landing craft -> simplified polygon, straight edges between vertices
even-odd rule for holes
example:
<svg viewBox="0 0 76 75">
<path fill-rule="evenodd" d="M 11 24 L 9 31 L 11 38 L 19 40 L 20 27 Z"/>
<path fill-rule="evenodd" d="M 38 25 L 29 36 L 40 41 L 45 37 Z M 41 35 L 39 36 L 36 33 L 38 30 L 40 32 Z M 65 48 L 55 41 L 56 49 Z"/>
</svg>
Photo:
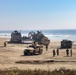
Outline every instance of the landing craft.
<svg viewBox="0 0 76 75">
<path fill-rule="evenodd" d="M 31 40 L 32 39 L 36 42 L 38 42 L 38 44 L 49 45 L 50 44 L 50 40 L 43 34 L 41 33 L 43 32 L 37 31 L 37 33 L 36 33 L 32 31 L 30 32 L 29 32 L 28 36 Z"/>
<path fill-rule="evenodd" d="M 43 34 L 41 33 L 43 32 L 37 31 L 37 33 L 36 33 L 32 31 L 28 33 L 28 38 L 27 36 L 23 36 L 22 38 L 21 33 L 16 30 L 12 32 L 11 34 L 11 38 L 10 42 L 15 43 L 26 43 L 26 41 L 29 42 L 30 40 L 31 44 L 33 42 L 38 42 L 38 44 L 40 44 L 45 45 L 45 46 L 50 44 L 50 40 Z"/>
<path fill-rule="evenodd" d="M 10 42 L 15 43 L 21 43 L 21 33 L 16 30 L 11 33 L 11 38 Z"/>
</svg>

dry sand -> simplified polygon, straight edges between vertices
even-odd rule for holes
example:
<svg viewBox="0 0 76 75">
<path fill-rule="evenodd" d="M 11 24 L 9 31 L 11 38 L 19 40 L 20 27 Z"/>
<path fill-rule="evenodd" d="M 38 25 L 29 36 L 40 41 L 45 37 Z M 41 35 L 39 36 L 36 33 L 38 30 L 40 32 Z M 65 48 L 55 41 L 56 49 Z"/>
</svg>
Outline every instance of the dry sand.
<svg viewBox="0 0 76 75">
<path fill-rule="evenodd" d="M 76 69 L 76 42 L 73 43 L 73 56 L 72 57 L 68 56 L 70 57 L 66 57 L 66 53 L 65 49 L 61 49 L 59 50 L 60 54 L 61 55 L 53 57 L 52 49 L 53 51 L 53 49 L 57 49 L 57 47 L 60 47 L 60 41 L 51 41 L 49 47 L 48 51 L 45 50 L 45 45 L 43 48 L 43 53 L 40 55 L 26 56 L 25 57 L 23 53 L 24 49 L 30 44 L 9 44 L 8 42 L 7 47 L 4 47 L 4 43 L 5 41 L 9 41 L 9 39 L 4 38 L 0 38 L 0 69 L 3 70 L 8 70 L 15 69 L 15 68 L 23 70 L 28 69 L 35 69 L 50 70 L 48 69 L 52 70 L 62 68 L 72 69 Z M 44 61 L 49 60 L 53 60 L 57 62 L 43 63 L 39 63 L 41 64 L 35 63 L 37 64 L 31 63 L 26 63 L 22 64 L 20 63 L 16 63 L 14 62 L 21 61 L 37 61 L 35 60 Z"/>
</svg>

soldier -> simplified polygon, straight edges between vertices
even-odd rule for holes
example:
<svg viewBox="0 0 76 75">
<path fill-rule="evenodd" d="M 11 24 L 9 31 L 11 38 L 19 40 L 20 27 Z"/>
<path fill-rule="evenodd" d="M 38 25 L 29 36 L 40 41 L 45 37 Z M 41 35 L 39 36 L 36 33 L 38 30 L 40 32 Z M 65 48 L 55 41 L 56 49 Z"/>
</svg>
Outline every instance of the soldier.
<svg viewBox="0 0 76 75">
<path fill-rule="evenodd" d="M 53 58 L 55 55 L 55 48 L 53 51 Z"/>
<path fill-rule="evenodd" d="M 35 50 L 37 48 L 35 47 L 39 44 L 38 43 L 34 41 L 34 43 L 32 45 Z"/>
<path fill-rule="evenodd" d="M 46 52 L 48 49 L 48 44 L 46 44 Z"/>
<path fill-rule="evenodd" d="M 6 42 L 4 42 L 4 47 L 6 47 Z"/>
<path fill-rule="evenodd" d="M 72 56 L 72 47 L 70 50 L 70 56 Z"/>
<path fill-rule="evenodd" d="M 67 47 L 66 51 L 66 55 L 69 56 L 69 49 Z"/>
<path fill-rule="evenodd" d="M 57 47 L 57 56 L 59 56 L 59 49 Z"/>
</svg>

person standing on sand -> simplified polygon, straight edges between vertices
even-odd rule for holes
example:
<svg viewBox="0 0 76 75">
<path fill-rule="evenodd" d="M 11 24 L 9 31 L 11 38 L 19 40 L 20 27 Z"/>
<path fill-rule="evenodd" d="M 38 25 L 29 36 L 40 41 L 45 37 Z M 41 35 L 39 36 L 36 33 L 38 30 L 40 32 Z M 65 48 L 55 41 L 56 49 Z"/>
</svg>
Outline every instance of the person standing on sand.
<svg viewBox="0 0 76 75">
<path fill-rule="evenodd" d="M 69 56 L 69 49 L 67 47 L 66 51 L 66 55 Z"/>
<path fill-rule="evenodd" d="M 46 52 L 48 49 L 48 44 L 46 44 Z"/>
<path fill-rule="evenodd" d="M 57 47 L 57 56 L 59 56 L 59 49 Z"/>
<path fill-rule="evenodd" d="M 72 56 L 72 47 L 70 50 L 70 56 Z"/>
<path fill-rule="evenodd" d="M 6 47 L 6 42 L 4 42 L 4 47 Z"/>
<path fill-rule="evenodd" d="M 53 56 L 54 58 L 56 54 L 55 53 L 55 48 L 53 51 Z"/>
</svg>

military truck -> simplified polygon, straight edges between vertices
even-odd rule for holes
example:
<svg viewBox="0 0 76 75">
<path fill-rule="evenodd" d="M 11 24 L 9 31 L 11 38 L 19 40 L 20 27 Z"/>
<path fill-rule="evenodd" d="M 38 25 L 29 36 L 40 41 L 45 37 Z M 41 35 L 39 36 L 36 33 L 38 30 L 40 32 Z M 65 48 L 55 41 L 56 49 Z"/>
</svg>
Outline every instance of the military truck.
<svg viewBox="0 0 76 75">
<path fill-rule="evenodd" d="M 61 48 L 72 48 L 72 41 L 68 40 L 62 40 L 61 43 Z"/>
<path fill-rule="evenodd" d="M 24 55 L 34 55 L 39 54 L 37 55 L 42 54 L 43 50 L 43 46 L 41 45 L 35 45 L 35 43 L 33 44 L 28 46 L 24 51 Z"/>
</svg>

